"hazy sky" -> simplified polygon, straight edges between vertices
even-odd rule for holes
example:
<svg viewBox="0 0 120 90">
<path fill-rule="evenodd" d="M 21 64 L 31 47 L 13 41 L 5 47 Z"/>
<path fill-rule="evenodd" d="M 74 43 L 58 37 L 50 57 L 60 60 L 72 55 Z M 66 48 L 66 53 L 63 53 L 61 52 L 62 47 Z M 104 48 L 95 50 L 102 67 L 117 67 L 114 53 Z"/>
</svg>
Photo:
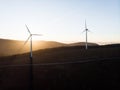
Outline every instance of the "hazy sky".
<svg viewBox="0 0 120 90">
<path fill-rule="evenodd" d="M 15 39 L 17 39 L 26 40 L 29 35 L 25 27 L 25 24 L 27 24 L 32 33 L 42 34 L 45 35 L 40 37 L 36 36 L 34 37 L 34 41 L 35 39 L 42 40 L 51 40 L 63 42 L 70 42 L 85 41 L 85 33 L 81 32 L 85 29 L 84 26 L 85 20 L 86 18 L 88 28 L 91 32 L 88 33 L 88 41 L 91 42 L 119 42 L 120 44 L 120 0 L 0 0 L 0 38 Z"/>
</svg>

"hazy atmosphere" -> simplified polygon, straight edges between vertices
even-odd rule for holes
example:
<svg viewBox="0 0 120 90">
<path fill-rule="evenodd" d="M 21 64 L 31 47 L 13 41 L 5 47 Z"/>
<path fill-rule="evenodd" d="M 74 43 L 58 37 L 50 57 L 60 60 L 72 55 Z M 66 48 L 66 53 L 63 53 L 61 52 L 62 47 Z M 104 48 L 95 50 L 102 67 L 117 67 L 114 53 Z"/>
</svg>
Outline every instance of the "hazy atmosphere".
<svg viewBox="0 0 120 90">
<path fill-rule="evenodd" d="M 0 0 L 0 90 L 120 90 L 120 0 Z"/>
<path fill-rule="evenodd" d="M 0 0 L 0 38 L 11 39 L 22 40 L 26 40 L 28 36 L 28 33 L 26 29 L 25 24 L 27 24 L 32 33 L 42 34 L 45 36 L 39 37 L 34 37 L 34 40 L 45 40 L 63 42 L 67 43 L 72 42 L 80 42 L 85 41 L 85 33 L 82 33 L 85 28 L 85 18 L 86 20 L 88 29 L 92 32 L 88 32 L 88 41 L 91 42 L 102 42 L 119 43 L 120 41 L 120 36 L 119 38 L 120 32 L 120 0 Z"/>
</svg>

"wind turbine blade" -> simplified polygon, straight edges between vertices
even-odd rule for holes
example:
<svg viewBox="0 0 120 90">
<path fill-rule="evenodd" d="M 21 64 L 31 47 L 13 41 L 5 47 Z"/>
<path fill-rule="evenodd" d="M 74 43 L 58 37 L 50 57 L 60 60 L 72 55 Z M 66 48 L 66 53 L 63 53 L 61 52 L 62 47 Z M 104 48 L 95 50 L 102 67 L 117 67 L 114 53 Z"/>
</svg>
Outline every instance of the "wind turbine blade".
<svg viewBox="0 0 120 90">
<path fill-rule="evenodd" d="M 88 30 L 86 31 L 90 32 L 92 31 Z"/>
<path fill-rule="evenodd" d="M 42 36 L 42 34 L 31 34 L 37 36 Z"/>
<path fill-rule="evenodd" d="M 85 20 L 85 29 L 87 29 L 86 18 Z"/>
<path fill-rule="evenodd" d="M 27 25 L 25 25 L 29 33 L 31 34 L 31 33 Z"/>
<path fill-rule="evenodd" d="M 24 45 L 27 43 L 31 36 L 31 34 L 25 42 Z"/>
<path fill-rule="evenodd" d="M 91 30 L 86 30 L 91 33 L 92 33 Z"/>
<path fill-rule="evenodd" d="M 86 31 L 85 29 L 82 33 L 86 32 Z"/>
</svg>

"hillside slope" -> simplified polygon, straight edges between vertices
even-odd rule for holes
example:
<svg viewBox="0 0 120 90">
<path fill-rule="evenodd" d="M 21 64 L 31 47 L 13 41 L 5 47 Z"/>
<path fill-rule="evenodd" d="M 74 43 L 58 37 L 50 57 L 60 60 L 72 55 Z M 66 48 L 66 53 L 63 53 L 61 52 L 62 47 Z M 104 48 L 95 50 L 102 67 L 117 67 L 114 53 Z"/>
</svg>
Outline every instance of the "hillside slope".
<svg viewBox="0 0 120 90">
<path fill-rule="evenodd" d="M 0 39 L 0 56 L 6 56 L 10 55 L 19 54 L 27 52 L 29 52 L 29 42 L 25 45 L 24 46 L 24 41 L 10 40 L 4 39 Z M 34 41 L 33 44 L 33 51 L 41 49 L 50 48 L 58 47 L 65 46 L 65 44 L 57 42 L 51 41 Z"/>
<path fill-rule="evenodd" d="M 1 39 L 0 40 L 0 56 L 6 56 L 11 55 L 20 54 L 24 53 L 29 52 L 29 46 L 30 48 L 29 42 L 24 45 L 24 41 L 13 40 Z M 86 44 L 83 42 L 74 43 L 66 44 L 62 43 L 53 41 L 33 41 L 33 51 L 39 50 L 40 49 L 53 48 L 57 47 L 72 46 L 83 46 Z M 92 43 L 88 43 L 88 46 L 98 46 L 98 44 Z"/>
<path fill-rule="evenodd" d="M 89 47 L 88 51 L 87 49 L 86 51 L 84 47 L 76 46 L 64 47 L 54 48 L 41 50 L 35 51 L 33 53 L 33 63 L 49 63 L 49 62 L 53 63 L 58 62 L 66 62 L 75 61 L 87 59 L 91 59 L 98 58 L 96 59 L 103 58 L 108 58 L 119 57 L 120 49 L 120 44 L 119 46 L 115 47 L 117 46 L 101 46 Z M 12 55 L 14 56 L 2 57 L 0 58 L 2 61 L 6 61 L 8 64 L 9 60 L 11 62 L 13 62 L 13 64 L 24 64 L 29 63 L 29 53 L 24 53 L 26 54 Z"/>
<path fill-rule="evenodd" d="M 87 50 L 86 51 L 84 47 L 77 46 L 63 47 L 34 51 L 33 54 L 33 84 L 34 90 L 105 90 L 120 90 L 120 66 L 120 45 L 116 45 L 118 46 L 99 46 L 91 47 Z M 25 53 L 27 54 L 21 54 L 12 56 L 4 57 L 0 57 L 0 90 L 30 90 L 30 64 L 29 66 L 30 61 L 29 57 L 29 53 Z M 90 60 L 89 62 L 81 63 L 70 63 L 60 64 L 66 62 L 86 61 Z M 58 63 L 56 64 L 49 64 L 51 63 Z M 113 58 L 115 57 L 119 57 L 119 58 Z M 108 59 L 103 59 L 106 58 Z"/>
</svg>

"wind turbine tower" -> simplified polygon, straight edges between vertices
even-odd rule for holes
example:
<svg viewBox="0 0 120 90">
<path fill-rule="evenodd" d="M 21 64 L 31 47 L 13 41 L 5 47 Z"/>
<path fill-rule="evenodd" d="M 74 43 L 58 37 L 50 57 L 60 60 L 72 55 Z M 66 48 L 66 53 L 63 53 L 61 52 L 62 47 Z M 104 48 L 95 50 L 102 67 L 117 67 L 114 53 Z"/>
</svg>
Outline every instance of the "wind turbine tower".
<svg viewBox="0 0 120 90">
<path fill-rule="evenodd" d="M 88 47 L 88 33 L 89 31 L 87 27 L 86 20 L 85 21 L 85 29 L 86 30 L 82 31 L 86 33 L 86 39 L 85 48 L 87 51 Z"/>
</svg>

